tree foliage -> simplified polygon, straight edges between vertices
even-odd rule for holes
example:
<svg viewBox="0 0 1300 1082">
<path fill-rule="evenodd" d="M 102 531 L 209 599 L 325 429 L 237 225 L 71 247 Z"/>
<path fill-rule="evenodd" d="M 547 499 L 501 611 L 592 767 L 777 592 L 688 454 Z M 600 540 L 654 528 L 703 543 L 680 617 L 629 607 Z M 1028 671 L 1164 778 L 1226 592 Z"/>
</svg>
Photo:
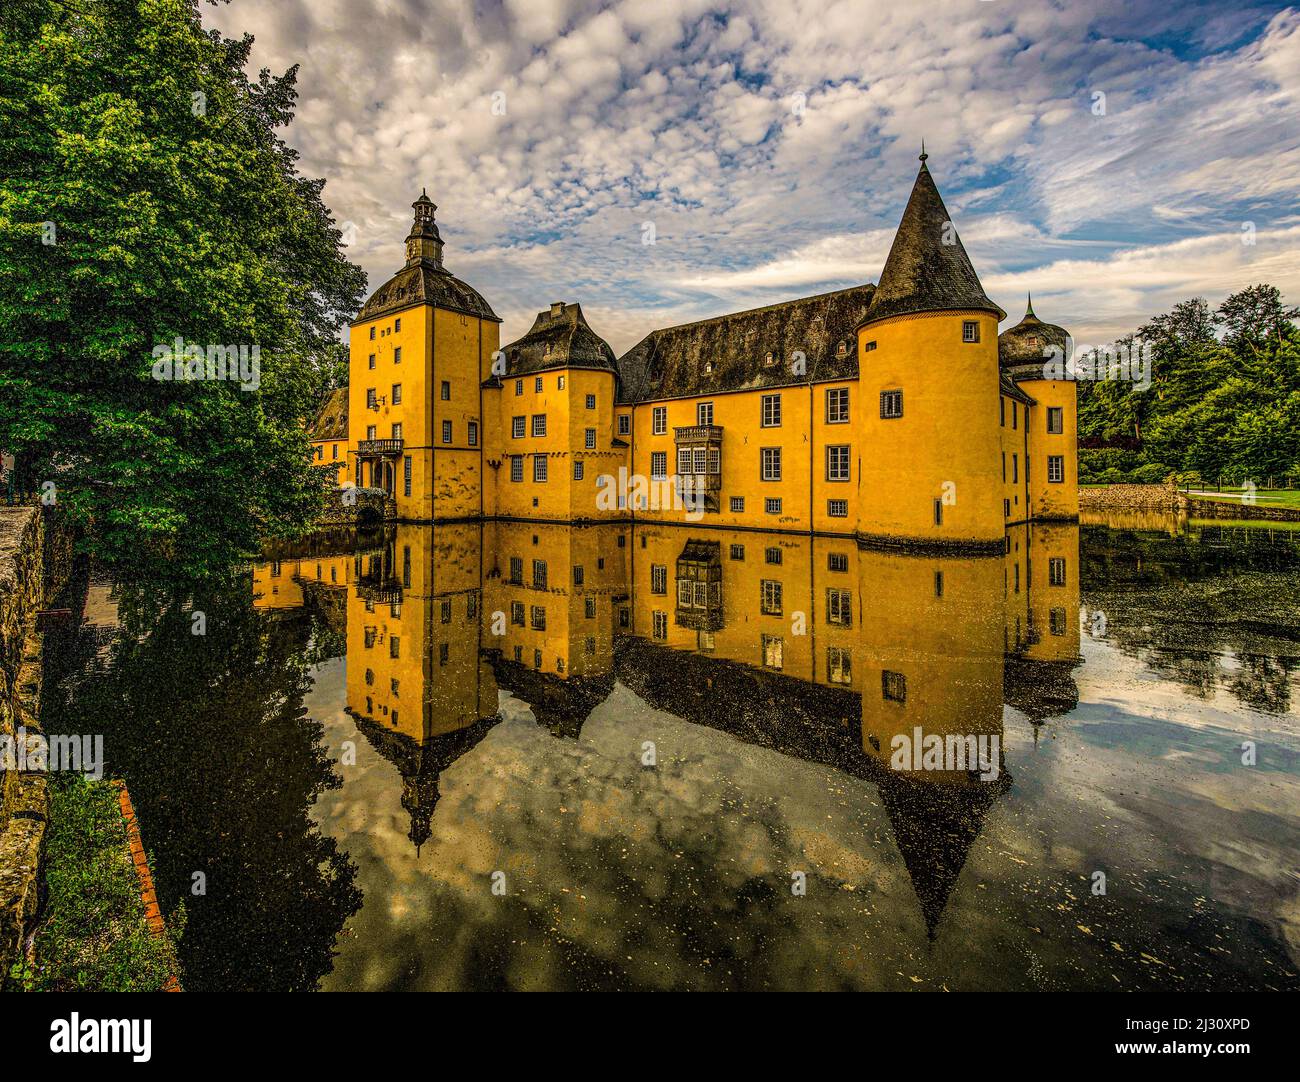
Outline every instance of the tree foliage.
<svg viewBox="0 0 1300 1082">
<path fill-rule="evenodd" d="M 1201 297 L 1187 300 L 1138 328 L 1134 338 L 1151 349 L 1152 386 L 1143 392 L 1122 381 L 1079 384 L 1079 436 L 1107 445 L 1080 451 L 1080 476 L 1083 481 L 1154 481 L 1172 474 L 1238 482 L 1300 477 L 1300 333 L 1294 323 L 1300 309 L 1286 305 L 1277 287 L 1258 283 L 1229 296 L 1214 311 Z"/>
<path fill-rule="evenodd" d="M 297 532 L 320 509 L 321 479 L 310 466 L 303 426 L 335 369 L 340 328 L 359 305 L 365 276 L 340 254 L 340 233 L 320 198 L 324 182 L 299 176 L 296 154 L 277 133 L 293 116 L 296 68 L 279 77 L 244 72 L 253 39 L 231 40 L 202 28 L 196 0 L 6 0 L 0 19 L 0 447 L 15 453 L 29 489 L 53 482 L 57 504 L 86 526 L 97 553 L 115 562 L 166 559 L 179 570 L 203 573 L 255 548 L 259 538 Z M 154 350 L 179 338 L 188 344 L 258 346 L 262 368 L 256 391 L 231 381 L 159 381 L 152 377 Z"/>
</svg>

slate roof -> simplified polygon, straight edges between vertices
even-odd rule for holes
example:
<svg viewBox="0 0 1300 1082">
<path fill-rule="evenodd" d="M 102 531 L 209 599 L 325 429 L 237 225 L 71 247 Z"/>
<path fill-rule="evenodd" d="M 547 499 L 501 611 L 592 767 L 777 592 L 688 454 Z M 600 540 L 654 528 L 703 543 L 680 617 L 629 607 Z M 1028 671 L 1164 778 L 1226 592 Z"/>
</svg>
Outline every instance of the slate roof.
<svg viewBox="0 0 1300 1082">
<path fill-rule="evenodd" d="M 349 418 L 348 389 L 346 386 L 332 391 L 313 422 L 309 431 L 309 439 L 313 441 L 347 439 Z"/>
<path fill-rule="evenodd" d="M 524 336 L 504 347 L 507 376 L 515 376 L 562 368 L 600 369 L 616 372 L 615 356 L 610 346 L 590 328 L 578 303 L 556 302 L 547 310 L 538 313 L 533 325 Z"/>
<path fill-rule="evenodd" d="M 403 268 L 370 296 L 354 322 L 363 322 L 416 304 L 425 303 L 447 310 L 455 311 L 497 322 L 501 322 L 485 299 L 473 288 L 443 269 L 423 261 Z"/>
<path fill-rule="evenodd" d="M 858 370 L 855 329 L 869 309 L 875 286 L 868 284 L 654 331 L 617 360 L 621 403 L 714 394 L 731 391 L 800 385 L 808 382 L 856 378 Z M 805 354 L 805 371 L 796 375 L 790 361 L 797 350 Z"/>
<path fill-rule="evenodd" d="M 923 152 L 917 177 L 881 275 L 866 322 L 904 314 L 958 309 L 988 311 L 1003 319 L 1006 314 L 987 297 L 963 246 L 927 166 Z"/>
<path fill-rule="evenodd" d="M 1030 364 L 1043 364 L 1047 359 L 1044 355 L 1044 349 L 1056 345 L 1065 355 L 1067 334 L 1065 328 L 1040 321 L 1033 311 L 1030 297 L 1025 315 L 1019 323 L 1005 331 L 999 337 L 999 361 L 1003 367 Z"/>
</svg>

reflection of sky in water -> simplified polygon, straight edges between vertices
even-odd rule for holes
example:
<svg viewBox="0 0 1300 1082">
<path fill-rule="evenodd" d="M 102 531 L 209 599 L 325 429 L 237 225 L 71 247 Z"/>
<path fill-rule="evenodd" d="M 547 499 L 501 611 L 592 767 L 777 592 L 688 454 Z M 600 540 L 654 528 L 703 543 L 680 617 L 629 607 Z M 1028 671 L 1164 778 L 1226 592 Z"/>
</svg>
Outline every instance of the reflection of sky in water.
<svg viewBox="0 0 1300 1082">
<path fill-rule="evenodd" d="M 306 702 L 335 758 L 345 739 L 357 744 L 357 766 L 340 766 L 344 787 L 320 796 L 314 816 L 355 860 L 365 903 L 343 932 L 327 988 L 573 987 L 820 988 L 1169 988 L 1293 986 L 1300 947 L 1300 785 L 1294 717 L 1253 712 L 1220 691 L 1206 701 L 1156 677 L 1140 659 L 1084 635 L 1078 708 L 1038 729 L 1012 706 L 1005 710 L 1005 760 L 1014 782 L 983 814 L 973 841 L 950 816 L 885 799 L 877 782 L 751 744 L 651 708 L 620 683 L 583 723 L 577 739 L 555 736 L 515 699 L 483 739 L 441 773 L 429 837 L 416 853 L 399 775 L 344 714 L 343 661 L 326 661 Z M 918 826 L 965 855 L 930 938 L 919 896 L 928 896 L 926 851 L 909 863 L 900 849 Z M 1259 766 L 1240 767 L 1241 740 L 1258 740 Z M 639 765 L 645 740 L 657 744 L 658 767 Z M 1108 877 L 1105 897 L 1091 894 L 1091 875 L 1100 869 Z M 793 871 L 807 873 L 807 896 L 790 894 Z M 491 874 L 506 873 L 506 897 L 491 894 Z"/>
</svg>

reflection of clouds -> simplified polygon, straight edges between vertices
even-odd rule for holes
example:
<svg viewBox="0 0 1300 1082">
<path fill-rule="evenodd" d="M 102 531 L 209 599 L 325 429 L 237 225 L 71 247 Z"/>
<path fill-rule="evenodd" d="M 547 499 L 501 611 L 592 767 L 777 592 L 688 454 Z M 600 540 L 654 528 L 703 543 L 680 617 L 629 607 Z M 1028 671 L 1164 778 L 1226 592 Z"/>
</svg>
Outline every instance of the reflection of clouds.
<svg viewBox="0 0 1300 1082">
<path fill-rule="evenodd" d="M 408 839 L 397 774 L 363 740 L 342 792 L 324 794 L 317 813 L 357 863 L 367 904 L 349 924 L 331 982 L 336 987 L 940 988 L 1161 986 L 1172 971 L 1189 984 L 1206 984 L 1229 963 L 1206 953 L 1216 932 L 1235 947 L 1244 973 L 1273 972 L 1213 916 L 1216 907 L 1255 913 L 1244 892 L 1260 886 L 1260 868 L 1294 868 L 1295 854 L 1274 831 L 1241 842 L 1242 813 L 1256 817 L 1267 805 L 1246 779 L 1089 740 L 1090 718 L 1053 723 L 1035 748 L 1029 724 L 1009 711 L 1006 754 L 1017 783 L 988 812 L 932 943 L 875 784 L 658 713 L 619 684 L 573 740 L 556 738 L 503 693 L 504 720 L 438 778 L 441 795 L 419 858 Z M 1206 882 L 1190 892 L 1159 881 L 1173 869 L 1184 879 L 1189 861 Z M 1134 663 L 1117 655 L 1123 667 L 1109 673 L 1117 698 L 1126 703 Z M 1295 918 L 1295 899 L 1275 880 L 1269 888 L 1279 917 Z M 1110 898 L 1090 898 L 1087 876 L 1100 867 L 1112 878 Z M 1108 706 L 1095 721 L 1141 727 L 1146 721 Z M 325 721 L 332 746 L 352 721 L 338 713 Z M 808 873 L 808 897 L 790 896 L 790 872 Z M 1295 821 L 1294 788 L 1272 826 Z M 491 872 L 507 873 L 507 897 L 490 894 Z M 655 742 L 659 766 L 641 768 L 642 744 Z M 1173 967 L 1160 973 L 1140 957 L 1145 950 Z M 334 710 L 330 687 L 319 685 L 314 696 Z M 1205 928 L 1185 931 L 1199 903 Z"/>
</svg>

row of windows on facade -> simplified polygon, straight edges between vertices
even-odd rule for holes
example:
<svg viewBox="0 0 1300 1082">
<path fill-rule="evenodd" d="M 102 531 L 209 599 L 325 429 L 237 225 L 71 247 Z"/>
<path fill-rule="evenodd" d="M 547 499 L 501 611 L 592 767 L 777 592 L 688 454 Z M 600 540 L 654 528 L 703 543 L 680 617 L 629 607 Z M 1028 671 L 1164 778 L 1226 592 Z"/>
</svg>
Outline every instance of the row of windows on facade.
<svg viewBox="0 0 1300 1082">
<path fill-rule="evenodd" d="M 382 329 L 382 336 L 386 336 L 395 332 L 400 332 L 402 322 L 400 317 L 394 319 L 394 324 L 390 327 Z M 373 324 L 369 329 L 369 340 L 376 340 L 376 334 L 377 328 Z"/>
<path fill-rule="evenodd" d="M 379 397 L 377 388 L 366 388 L 366 400 L 367 408 L 373 410 L 377 409 L 381 401 Z M 402 383 L 392 383 L 390 390 L 390 405 L 401 405 L 403 387 Z M 444 401 L 451 401 L 451 381 L 441 381 L 440 388 L 440 398 Z"/>
<path fill-rule="evenodd" d="M 825 420 L 827 424 L 847 424 L 849 420 L 849 388 L 828 388 L 825 392 Z M 777 393 L 762 395 L 760 399 L 759 423 L 762 428 L 781 427 L 783 422 L 782 394 Z M 711 427 L 714 422 L 714 404 L 711 400 L 696 403 L 696 427 Z M 652 411 L 652 435 L 667 435 L 667 406 L 653 406 Z M 619 435 L 627 435 L 630 430 L 630 416 L 622 413 L 619 417 Z"/>
<path fill-rule="evenodd" d="M 478 422 L 472 420 L 467 423 L 466 435 L 467 447 L 478 447 L 479 431 Z M 441 424 L 441 440 L 443 444 L 452 444 L 454 440 L 454 429 L 453 422 L 445 419 Z M 403 440 L 403 422 L 392 422 L 390 429 L 390 438 L 396 440 Z M 371 440 L 377 439 L 377 425 L 368 425 L 366 439 Z"/>
</svg>

